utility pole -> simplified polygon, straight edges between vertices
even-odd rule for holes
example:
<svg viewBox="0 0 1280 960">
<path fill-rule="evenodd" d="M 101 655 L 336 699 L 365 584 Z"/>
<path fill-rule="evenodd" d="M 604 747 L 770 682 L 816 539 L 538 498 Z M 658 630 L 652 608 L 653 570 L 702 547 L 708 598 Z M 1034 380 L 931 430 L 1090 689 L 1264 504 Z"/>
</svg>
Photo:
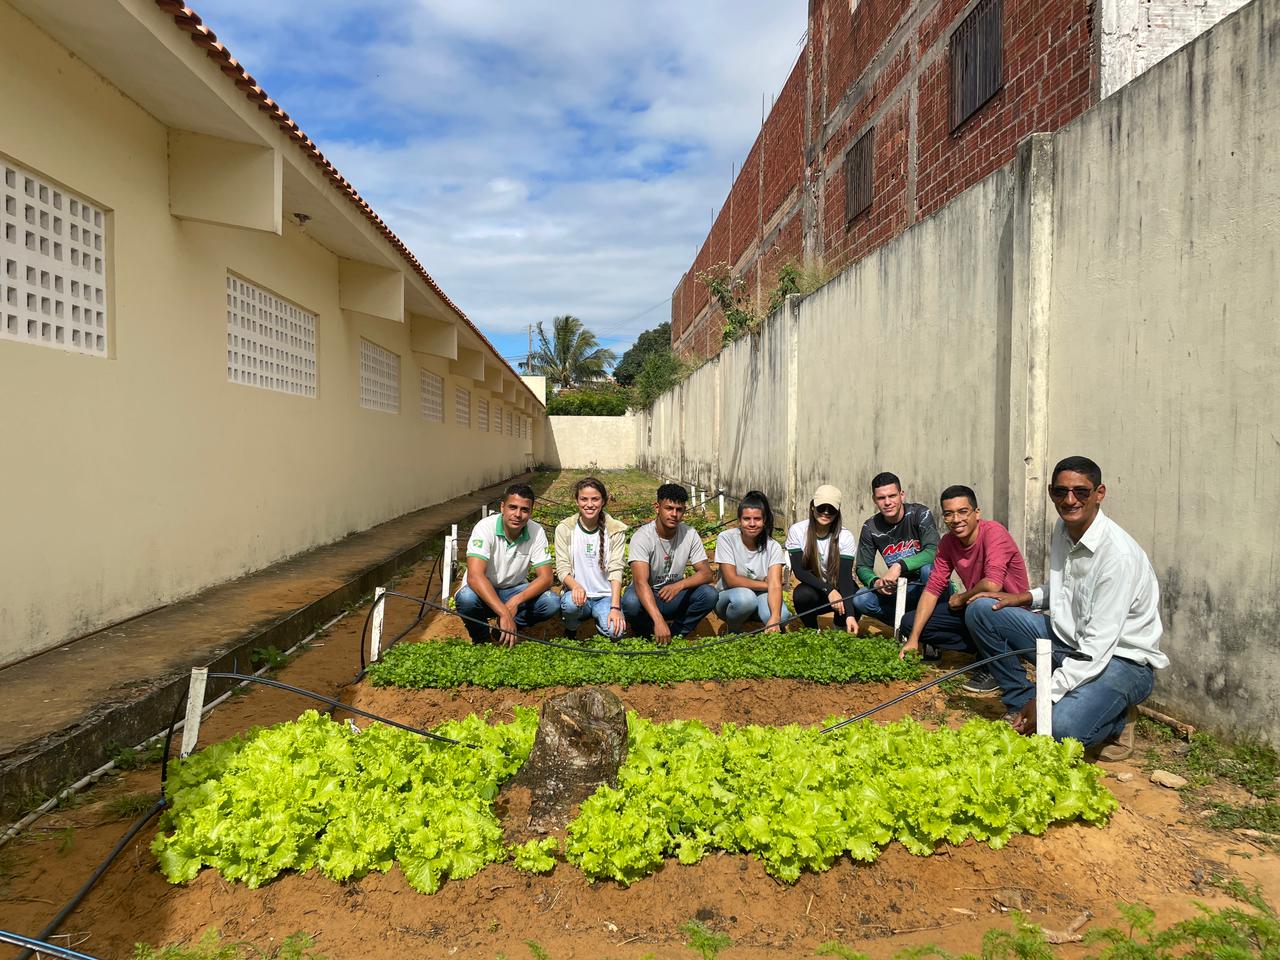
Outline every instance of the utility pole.
<svg viewBox="0 0 1280 960">
<path fill-rule="evenodd" d="M 532 375 L 532 333 L 533 327 L 532 323 L 528 323 L 528 351 L 525 369 L 526 375 Z"/>
</svg>

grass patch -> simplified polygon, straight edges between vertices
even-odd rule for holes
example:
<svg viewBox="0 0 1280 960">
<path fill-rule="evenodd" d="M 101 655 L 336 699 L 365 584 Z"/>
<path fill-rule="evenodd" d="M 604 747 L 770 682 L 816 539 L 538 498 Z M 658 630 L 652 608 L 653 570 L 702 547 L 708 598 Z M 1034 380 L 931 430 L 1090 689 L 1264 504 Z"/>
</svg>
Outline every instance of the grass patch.
<svg viewBox="0 0 1280 960">
<path fill-rule="evenodd" d="M 299 931 L 289 936 L 276 948 L 268 953 L 248 943 L 239 941 L 223 941 L 216 928 L 205 932 L 197 942 L 191 945 L 177 944 L 157 948 L 144 944 L 136 944 L 133 960 L 326 960 L 321 954 L 314 952 L 312 937 Z"/>
<path fill-rule="evenodd" d="M 144 768 L 160 762 L 163 757 L 164 749 L 164 739 L 157 739 L 150 742 L 141 749 L 110 743 L 107 748 L 108 757 L 118 770 L 126 771 Z"/>
<path fill-rule="evenodd" d="M 130 793 L 113 798 L 107 802 L 105 809 L 112 816 L 118 819 L 137 817 L 149 810 L 157 802 L 158 797 L 151 793 Z"/>
</svg>

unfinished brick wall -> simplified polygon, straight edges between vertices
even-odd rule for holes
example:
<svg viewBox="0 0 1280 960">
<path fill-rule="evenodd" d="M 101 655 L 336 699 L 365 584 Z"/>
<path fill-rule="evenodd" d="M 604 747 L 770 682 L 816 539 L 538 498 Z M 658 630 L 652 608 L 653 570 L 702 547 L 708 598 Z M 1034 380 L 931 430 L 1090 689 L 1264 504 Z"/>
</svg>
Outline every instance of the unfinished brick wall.
<svg viewBox="0 0 1280 960">
<path fill-rule="evenodd" d="M 765 311 L 782 265 L 803 262 L 808 252 L 832 272 L 884 244 L 1014 157 L 1017 144 L 1032 132 L 1057 130 L 1096 100 L 1097 74 L 1093 37 L 1094 4 L 1088 0 L 1003 0 L 1001 18 L 1003 61 L 1001 89 L 957 130 L 951 131 L 950 36 L 979 0 L 810 0 L 807 45 L 775 102 L 698 257 L 677 286 L 672 305 L 672 344 L 682 356 L 711 356 L 720 349 L 723 317 L 696 276 L 719 264 L 727 264 L 745 281 L 759 312 Z M 872 207 L 847 222 L 845 214 L 845 157 L 851 145 L 874 126 Z"/>
</svg>

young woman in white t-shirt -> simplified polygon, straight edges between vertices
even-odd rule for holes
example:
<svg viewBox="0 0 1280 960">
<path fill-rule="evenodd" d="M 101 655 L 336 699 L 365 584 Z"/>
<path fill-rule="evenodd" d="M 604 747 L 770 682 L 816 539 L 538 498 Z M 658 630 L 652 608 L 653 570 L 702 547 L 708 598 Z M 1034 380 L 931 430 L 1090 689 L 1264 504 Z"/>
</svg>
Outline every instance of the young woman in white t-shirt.
<svg viewBox="0 0 1280 960">
<path fill-rule="evenodd" d="M 809 505 L 809 518 L 793 525 L 788 532 L 786 547 L 790 556 L 792 570 L 798 582 L 793 592 L 793 602 L 805 627 L 817 628 L 819 614 L 829 610 L 833 613 L 833 628 L 856 632 L 857 619 L 850 601 L 857 588 L 853 573 L 857 545 L 851 533 L 841 527 L 841 492 L 833 486 L 824 484 L 817 489 Z"/>
<path fill-rule="evenodd" d="M 560 522 L 555 531 L 556 574 L 562 585 L 560 608 L 564 627 L 568 635 L 574 635 L 583 621 L 589 617 L 595 618 L 599 635 L 616 639 L 626 630 L 626 623 L 621 606 L 622 577 L 624 562 L 626 525 L 606 513 L 608 495 L 604 484 L 596 478 L 586 477 L 575 484 L 574 491 L 577 513 Z"/>
<path fill-rule="evenodd" d="M 720 532 L 717 538 L 715 554 L 720 579 L 716 613 L 725 623 L 726 632 L 737 633 L 753 618 L 766 625 L 765 632 L 779 632 L 792 615 L 782 598 L 784 576 L 787 560 L 781 546 L 772 537 L 774 518 L 767 498 L 761 491 L 749 491 L 737 505 L 738 527 Z"/>
</svg>

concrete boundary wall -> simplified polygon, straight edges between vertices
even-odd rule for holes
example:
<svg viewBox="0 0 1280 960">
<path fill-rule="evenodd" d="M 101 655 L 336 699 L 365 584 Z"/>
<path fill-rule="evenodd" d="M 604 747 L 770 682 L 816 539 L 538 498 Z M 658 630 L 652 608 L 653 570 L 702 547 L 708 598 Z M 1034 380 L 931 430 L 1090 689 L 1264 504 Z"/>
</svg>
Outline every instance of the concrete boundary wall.
<svg viewBox="0 0 1280 960">
<path fill-rule="evenodd" d="M 1280 5 L 1280 0 L 1255 0 L 1057 133 L 1025 140 L 1016 159 L 804 300 L 795 299 L 640 415 L 637 461 L 644 468 L 738 493 L 752 486 L 766 490 L 786 516 L 798 516 L 816 483 L 832 482 L 844 490 L 849 525 L 872 513 L 868 479 L 881 468 L 900 473 L 910 498 L 933 505 L 942 486 L 963 481 L 976 488 L 986 516 L 1006 523 L 1022 545 L 1034 577 L 1042 573 L 1053 512 L 1045 496 L 1047 473 L 1060 457 L 1085 453 L 1101 463 L 1109 490 L 1105 509 L 1146 548 L 1160 576 L 1169 670 L 1160 672 L 1154 702 L 1198 724 L 1280 743 L 1280 653 L 1273 640 L 1280 614 L 1280 378 Z"/>
<path fill-rule="evenodd" d="M 546 418 L 546 435 L 543 457 L 544 465 L 555 468 L 582 469 L 593 468 L 602 470 L 627 468 L 634 465 L 638 420 L 634 413 L 621 416 L 553 416 Z"/>
</svg>

